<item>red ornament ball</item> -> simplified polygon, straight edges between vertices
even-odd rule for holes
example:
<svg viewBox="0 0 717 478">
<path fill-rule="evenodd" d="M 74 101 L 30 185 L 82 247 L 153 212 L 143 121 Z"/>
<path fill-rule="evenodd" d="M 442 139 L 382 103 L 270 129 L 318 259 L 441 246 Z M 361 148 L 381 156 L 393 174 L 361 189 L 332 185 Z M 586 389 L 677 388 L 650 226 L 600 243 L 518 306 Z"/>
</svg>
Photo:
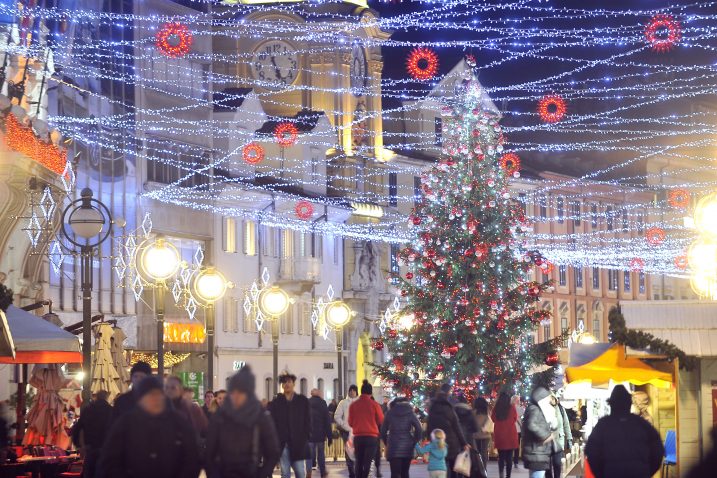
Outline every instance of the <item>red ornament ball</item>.
<svg viewBox="0 0 717 478">
<path fill-rule="evenodd" d="M 560 363 L 560 359 L 558 353 L 556 352 L 552 352 L 546 355 L 545 364 L 552 367 L 556 366 Z"/>
<path fill-rule="evenodd" d="M 661 53 L 672 50 L 681 39 L 682 28 L 680 23 L 674 19 L 671 15 L 663 14 L 656 14 L 646 26 L 644 32 L 646 39 L 654 51 Z"/>
<path fill-rule="evenodd" d="M 664 229 L 657 227 L 653 227 L 648 229 L 645 233 L 645 238 L 649 245 L 655 246 L 662 244 L 665 240 L 666 234 Z"/>
<path fill-rule="evenodd" d="M 400 372 L 401 371 L 404 369 L 404 365 L 403 360 L 399 357 L 395 357 L 392 362 L 396 369 L 396 370 Z"/>
<path fill-rule="evenodd" d="M 163 55 L 172 58 L 179 58 L 184 56 L 189 53 L 193 40 L 192 34 L 187 26 L 181 23 L 175 22 L 165 23 L 158 32 L 155 37 L 155 42 L 156 46 Z"/>
<path fill-rule="evenodd" d="M 242 151 L 242 156 L 244 161 L 249 164 L 254 165 L 261 163 L 264 159 L 265 155 L 264 150 L 259 144 L 255 143 L 250 143 L 245 145 Z"/>
<path fill-rule="evenodd" d="M 507 175 L 511 176 L 520 171 L 521 163 L 519 156 L 516 154 L 511 152 L 502 155 L 499 161 L 500 166 L 504 170 Z"/>
<path fill-rule="evenodd" d="M 423 47 L 419 47 L 413 49 L 408 56 L 406 62 L 406 67 L 408 72 L 411 77 L 417 80 L 429 80 L 437 74 L 439 65 L 438 56 L 433 50 Z"/>
<path fill-rule="evenodd" d="M 383 341 L 381 340 L 377 340 L 371 345 L 373 345 L 373 349 L 379 351 L 383 350 L 385 345 Z"/>
<path fill-rule="evenodd" d="M 422 220 L 419 216 L 413 216 L 411 219 L 412 223 L 417 226 L 421 224 Z"/>
<path fill-rule="evenodd" d="M 684 189 L 677 189 L 671 190 L 668 194 L 668 204 L 672 207 L 678 209 L 685 209 L 689 206 L 691 197 L 690 192 Z"/>
<path fill-rule="evenodd" d="M 285 122 L 277 124 L 274 130 L 274 135 L 277 142 L 281 147 L 285 147 L 292 146 L 297 141 L 298 135 L 298 130 L 294 124 L 290 122 Z"/>
<path fill-rule="evenodd" d="M 538 103 L 538 112 L 542 120 L 547 123 L 555 123 L 563 119 L 567 110 L 566 104 L 562 97 L 558 95 L 545 95 Z"/>
<path fill-rule="evenodd" d="M 444 369 L 444 368 L 443 364 L 438 364 L 436 367 L 436 371 L 438 372 L 442 372 Z"/>
<path fill-rule="evenodd" d="M 406 279 L 410 280 L 413 279 L 414 275 L 412 272 L 407 272 L 405 275 Z"/>
<path fill-rule="evenodd" d="M 302 200 L 297 203 L 295 207 L 295 213 L 298 218 L 304 220 L 310 219 L 313 215 L 314 211 L 313 205 L 308 201 Z"/>
</svg>

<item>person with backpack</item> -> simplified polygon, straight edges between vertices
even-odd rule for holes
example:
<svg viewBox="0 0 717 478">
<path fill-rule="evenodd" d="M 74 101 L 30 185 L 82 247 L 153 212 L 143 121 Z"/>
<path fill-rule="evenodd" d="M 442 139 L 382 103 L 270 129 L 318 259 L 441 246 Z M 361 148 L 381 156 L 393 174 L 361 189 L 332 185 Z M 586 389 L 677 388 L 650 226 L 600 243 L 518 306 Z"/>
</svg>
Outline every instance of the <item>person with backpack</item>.
<svg viewBox="0 0 717 478">
<path fill-rule="evenodd" d="M 279 460 L 281 453 L 279 442 L 271 415 L 263 409 L 255 394 L 255 378 L 249 366 L 245 366 L 229 380 L 228 398 L 211 417 L 207 438 L 207 474 L 209 478 L 266 478 L 271 476 L 273 469 Z"/>
<path fill-rule="evenodd" d="M 414 452 L 415 445 L 421 440 L 422 428 L 420 423 L 413 411 L 410 402 L 405 398 L 396 398 L 386 413 L 381 430 L 381 437 L 387 448 L 387 459 L 390 463 L 391 473 L 391 478 L 409 478 L 409 471 Z"/>
</svg>

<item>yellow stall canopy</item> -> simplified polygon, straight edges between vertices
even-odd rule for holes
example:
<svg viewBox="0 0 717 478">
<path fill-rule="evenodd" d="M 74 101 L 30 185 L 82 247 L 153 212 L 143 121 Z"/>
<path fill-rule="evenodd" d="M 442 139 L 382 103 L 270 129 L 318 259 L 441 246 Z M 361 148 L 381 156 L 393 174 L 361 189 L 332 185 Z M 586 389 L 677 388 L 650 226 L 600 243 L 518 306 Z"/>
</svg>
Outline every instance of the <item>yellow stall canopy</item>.
<svg viewBox="0 0 717 478">
<path fill-rule="evenodd" d="M 575 344 L 571 345 L 569 365 L 566 369 L 565 375 L 569 383 L 590 382 L 593 387 L 599 387 L 608 386 L 610 382 L 627 382 L 637 385 L 651 384 L 660 388 L 670 388 L 673 382 L 672 374 L 655 369 L 640 359 L 626 356 L 624 346 L 619 344 Z"/>
</svg>

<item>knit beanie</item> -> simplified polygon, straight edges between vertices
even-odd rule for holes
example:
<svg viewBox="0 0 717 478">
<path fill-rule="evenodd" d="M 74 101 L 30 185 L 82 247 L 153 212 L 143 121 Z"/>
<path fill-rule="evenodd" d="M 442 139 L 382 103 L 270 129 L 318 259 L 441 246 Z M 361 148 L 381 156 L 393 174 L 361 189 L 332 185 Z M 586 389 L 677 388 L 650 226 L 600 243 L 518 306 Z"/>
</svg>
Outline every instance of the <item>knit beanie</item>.
<svg viewBox="0 0 717 478">
<path fill-rule="evenodd" d="M 138 401 L 145 395 L 155 390 L 159 390 L 163 392 L 163 385 L 157 377 L 151 375 L 144 378 L 134 389 L 134 393 Z"/>
<path fill-rule="evenodd" d="M 372 385 L 367 381 L 369 380 L 363 380 L 363 382 L 361 388 L 361 394 L 372 395 Z"/>
<path fill-rule="evenodd" d="M 230 378 L 228 385 L 228 391 L 231 392 L 236 390 L 247 394 L 254 394 L 255 390 L 255 377 L 248 365 L 246 365 Z"/>
</svg>

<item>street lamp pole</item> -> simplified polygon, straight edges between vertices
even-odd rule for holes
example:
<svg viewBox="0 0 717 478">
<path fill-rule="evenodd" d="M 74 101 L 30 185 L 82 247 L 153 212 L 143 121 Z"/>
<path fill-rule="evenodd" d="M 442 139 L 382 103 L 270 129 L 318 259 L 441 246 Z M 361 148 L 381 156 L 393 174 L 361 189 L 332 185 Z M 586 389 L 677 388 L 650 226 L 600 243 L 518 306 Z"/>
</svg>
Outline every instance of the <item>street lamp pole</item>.
<svg viewBox="0 0 717 478">
<path fill-rule="evenodd" d="M 207 370 L 208 375 L 207 380 L 207 390 L 214 390 L 214 359 L 215 337 L 215 324 L 214 303 L 212 302 L 207 305 L 206 312 L 206 326 L 208 359 Z"/>
<path fill-rule="evenodd" d="M 64 210 L 62 214 L 61 234 L 74 246 L 80 249 L 80 273 L 81 277 L 83 338 L 82 348 L 83 362 L 83 378 L 82 399 L 84 404 L 89 403 L 91 396 L 91 382 L 92 378 L 91 369 L 91 296 L 93 284 L 92 257 L 95 249 L 108 238 L 112 231 L 112 216 L 107 206 L 99 200 L 93 198 L 93 191 L 89 188 L 84 188 L 80 194 L 80 198 L 71 202 Z"/>
<path fill-rule="evenodd" d="M 336 334 L 337 363 L 338 363 L 338 389 L 337 391 L 338 395 L 337 399 L 344 396 L 343 379 L 344 381 L 343 370 L 343 329 L 338 327 L 335 332 Z"/>
<path fill-rule="evenodd" d="M 292 301 L 284 290 L 277 286 L 273 286 L 263 289 L 259 296 L 259 309 L 271 320 L 271 325 L 273 352 L 273 386 L 276 390 L 278 378 L 278 355 L 279 333 L 279 322 L 280 318 L 288 309 Z"/>
<path fill-rule="evenodd" d="M 276 390 L 278 378 L 278 366 L 279 344 L 279 318 L 271 322 L 272 341 L 273 351 L 273 386 Z"/>
<path fill-rule="evenodd" d="M 154 302 L 157 326 L 157 363 L 158 375 L 162 380 L 164 377 L 164 340 L 165 318 L 165 283 L 161 280 L 157 280 L 154 289 Z"/>
<path fill-rule="evenodd" d="M 346 303 L 340 300 L 336 300 L 327 305 L 325 311 L 325 318 L 327 325 L 334 329 L 336 334 L 336 342 L 338 369 L 338 376 L 339 388 L 337 392 L 340 397 L 344 396 L 343 379 L 343 357 L 342 353 L 343 347 L 343 329 L 350 321 L 354 313 Z"/>
</svg>

